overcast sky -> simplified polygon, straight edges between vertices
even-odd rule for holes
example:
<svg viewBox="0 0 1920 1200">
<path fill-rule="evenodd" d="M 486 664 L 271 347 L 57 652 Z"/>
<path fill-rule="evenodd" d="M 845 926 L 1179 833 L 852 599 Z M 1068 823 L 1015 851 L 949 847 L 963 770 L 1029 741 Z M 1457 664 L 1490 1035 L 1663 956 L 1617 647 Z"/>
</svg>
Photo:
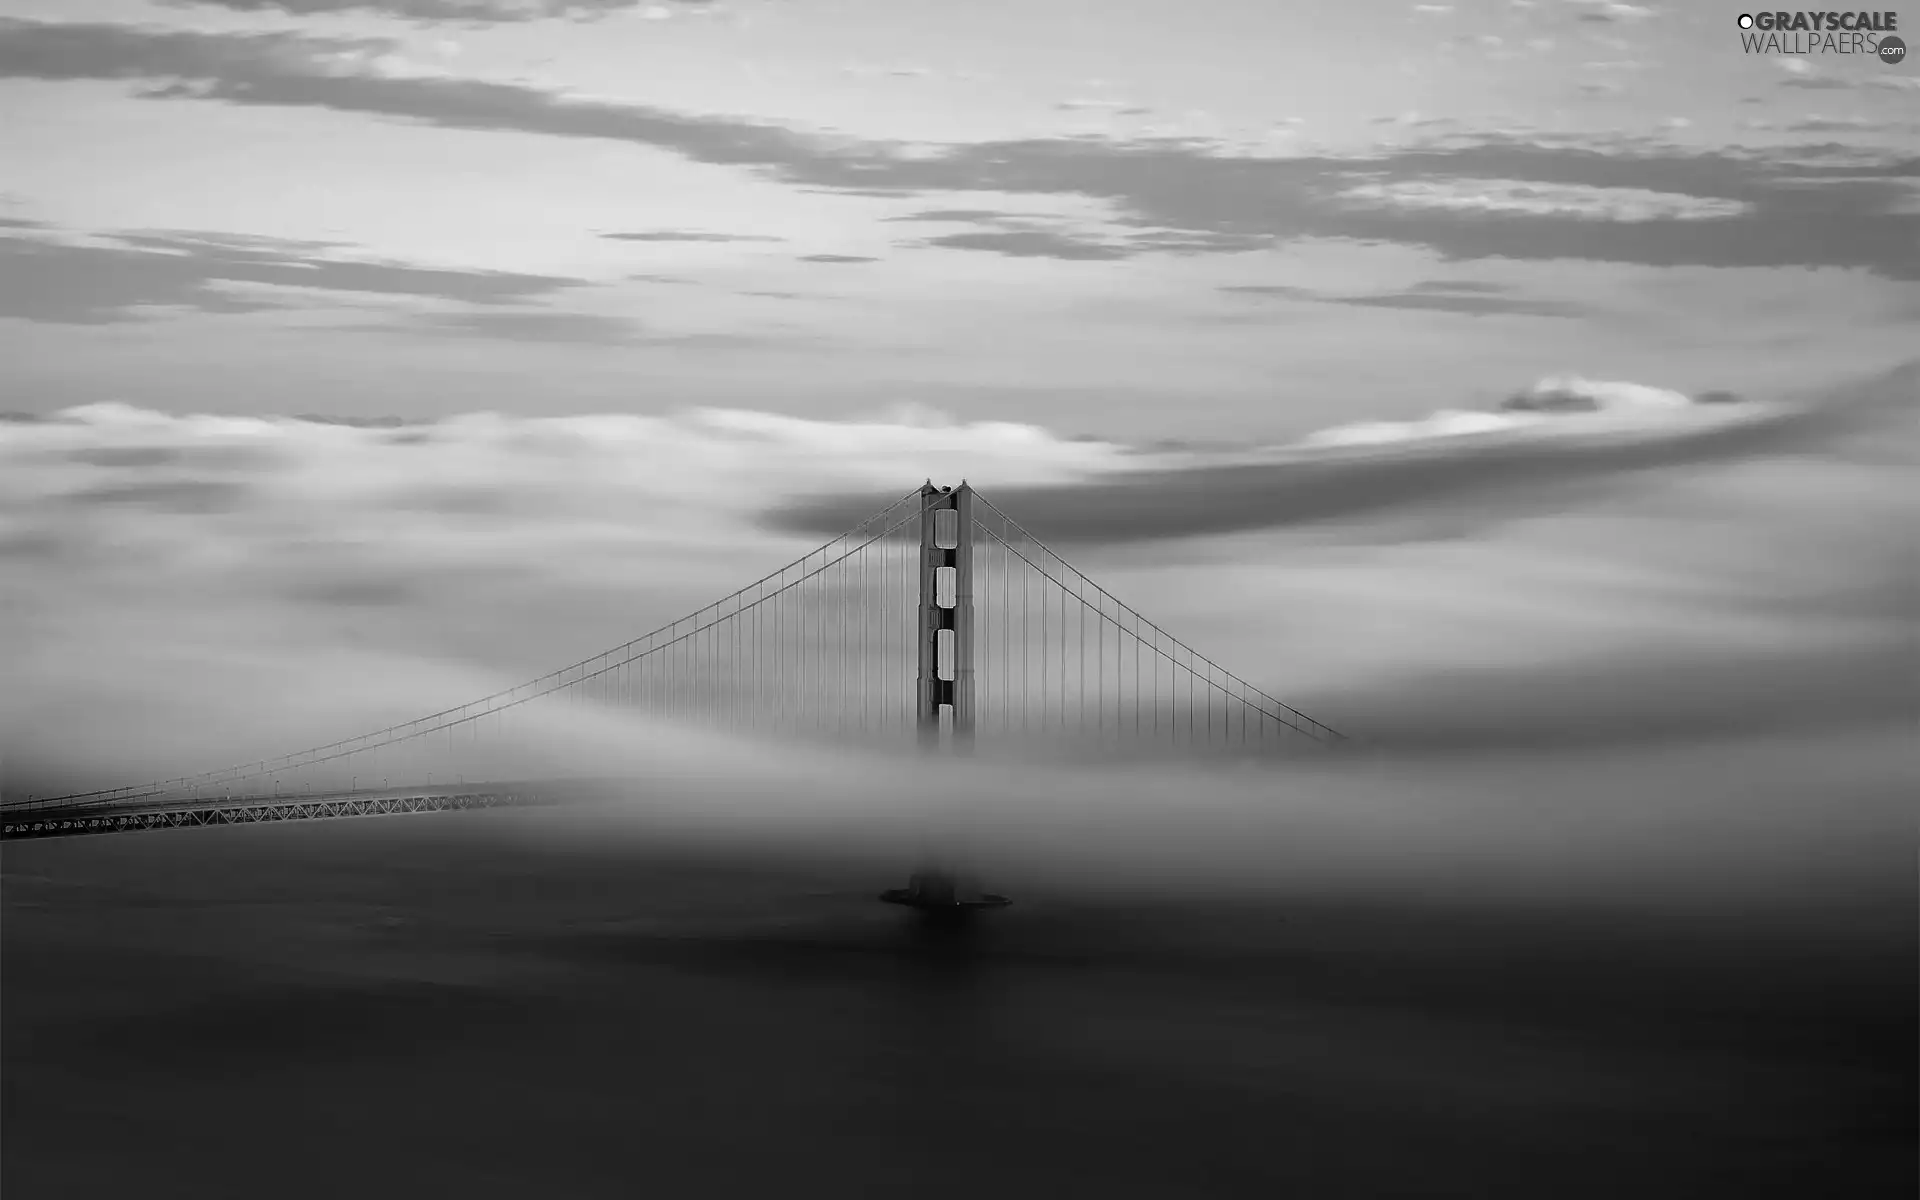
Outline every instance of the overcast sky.
<svg viewBox="0 0 1920 1200">
<path fill-rule="evenodd" d="M 1863 57 L 1778 58 L 1742 54 L 1732 6 L 1483 1 L 1450 5 L 1024 0 L 747 0 L 636 5 L 609 0 L 8 0 L 0 30 L 0 161 L 5 161 L 0 319 L 7 408 L 35 412 L 110 398 L 164 410 L 430 415 L 464 411 L 659 411 L 690 403 L 823 415 L 872 412 L 902 401 L 1113 436 L 1268 435 L 1483 400 L 1560 369 L 1678 388 L 1760 391 L 1893 364 L 1920 309 L 1914 156 L 1920 140 L 1920 74 Z"/>
</svg>

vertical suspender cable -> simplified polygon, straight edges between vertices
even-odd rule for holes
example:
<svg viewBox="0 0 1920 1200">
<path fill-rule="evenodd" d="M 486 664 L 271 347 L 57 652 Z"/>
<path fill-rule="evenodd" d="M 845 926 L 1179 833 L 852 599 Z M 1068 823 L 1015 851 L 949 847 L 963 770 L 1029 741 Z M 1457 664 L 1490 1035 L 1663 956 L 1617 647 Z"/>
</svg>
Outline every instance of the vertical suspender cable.
<svg viewBox="0 0 1920 1200">
<path fill-rule="evenodd" d="M 1068 590 L 1064 584 L 1055 584 L 1054 597 L 1060 601 L 1060 733 L 1065 736 L 1068 731 Z"/>
<path fill-rule="evenodd" d="M 1078 602 L 1075 607 L 1075 620 L 1078 637 L 1078 733 L 1083 738 L 1085 730 L 1087 674 L 1086 667 L 1086 608 L 1084 593 L 1085 578 L 1075 572 L 1075 597 Z"/>
<path fill-rule="evenodd" d="M 879 690 L 880 726 L 883 730 L 890 725 L 888 707 L 890 693 L 889 680 L 891 657 L 891 629 L 892 601 L 891 582 L 892 534 L 887 534 L 881 544 L 881 577 L 880 638 L 881 645 Z"/>
<path fill-rule="evenodd" d="M 1047 584 L 1043 577 L 1040 583 L 1040 616 L 1041 632 L 1040 655 L 1040 683 L 1039 730 L 1044 733 L 1046 728 L 1047 712 L 1049 664 L 1049 637 L 1048 620 L 1049 600 Z"/>
<path fill-rule="evenodd" d="M 858 598 L 860 617 L 860 645 L 858 657 L 859 692 L 861 706 L 860 731 L 864 736 L 868 716 L 867 703 L 868 661 L 868 630 L 869 600 L 867 592 L 868 572 L 868 558 L 863 549 L 860 556 L 860 566 Z"/>
</svg>

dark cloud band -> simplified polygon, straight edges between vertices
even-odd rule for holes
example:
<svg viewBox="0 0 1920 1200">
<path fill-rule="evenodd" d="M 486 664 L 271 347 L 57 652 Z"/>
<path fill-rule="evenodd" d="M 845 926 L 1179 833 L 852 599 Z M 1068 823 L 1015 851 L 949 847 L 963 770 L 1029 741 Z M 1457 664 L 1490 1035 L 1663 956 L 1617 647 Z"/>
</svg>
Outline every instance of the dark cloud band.
<svg viewBox="0 0 1920 1200">
<path fill-rule="evenodd" d="M 1040 538 L 1067 544 L 1123 544 L 1360 520 L 1388 521 L 1415 518 L 1449 528 L 1536 511 L 1540 496 L 1617 483 L 1634 472 L 1734 459 L 1810 445 L 1858 424 L 1908 410 L 1920 396 L 1920 364 L 1863 384 L 1819 406 L 1760 414 L 1688 431 L 1675 429 L 1629 441 L 1611 437 L 1545 436 L 1391 448 L 1311 451 L 1273 462 L 1246 464 L 1197 463 L 1190 467 L 1118 473 L 1065 485 L 995 489 L 994 500 Z M 885 497 L 847 495 L 790 501 L 765 514 L 774 529 L 811 536 L 830 536 L 887 502 Z"/>
</svg>

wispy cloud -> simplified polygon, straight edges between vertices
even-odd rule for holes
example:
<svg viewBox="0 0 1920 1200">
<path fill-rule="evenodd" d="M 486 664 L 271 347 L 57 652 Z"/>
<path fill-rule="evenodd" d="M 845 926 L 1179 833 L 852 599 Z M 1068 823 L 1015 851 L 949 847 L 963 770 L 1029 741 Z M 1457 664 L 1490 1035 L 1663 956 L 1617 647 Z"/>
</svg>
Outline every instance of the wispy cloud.
<svg viewBox="0 0 1920 1200">
<path fill-rule="evenodd" d="M 1425 291 L 1330 298 L 1330 302 L 1354 306 L 1454 313 L 1474 316 L 1497 315 L 1521 315 L 1558 318 L 1569 318 L 1587 315 L 1592 310 L 1585 305 L 1555 300 Z"/>
<path fill-rule="evenodd" d="M 1311 300 L 1320 300 L 1321 293 L 1305 288 L 1293 285 L 1265 284 L 1224 285 L 1218 290 L 1228 294 Z"/>
<path fill-rule="evenodd" d="M 1788 132 L 1801 133 L 1815 133 L 1920 132 L 1920 121 L 1908 120 L 1904 121 L 1879 119 L 1857 116 L 1824 116 L 1817 114 L 1810 114 L 1804 118 L 1786 123 L 1781 128 Z"/>
<path fill-rule="evenodd" d="M 1342 193 L 1347 199 L 1411 209 L 1432 209 L 1539 216 L 1561 216 L 1592 221 L 1630 222 L 1715 220 L 1742 215 L 1749 207 L 1741 201 L 1628 188 L 1477 178 L 1452 178 L 1390 184 L 1361 184 Z"/>
<path fill-rule="evenodd" d="M 1907 92 L 1920 91 L 1920 75 L 1866 75 L 1855 73 L 1840 75 L 1821 73 L 1801 61 L 1789 59 L 1784 61 L 1800 68 L 1778 83 L 1783 88 L 1807 90 L 1841 90 Z"/>
<path fill-rule="evenodd" d="M 927 66 L 915 64 L 898 64 L 888 65 L 869 63 L 854 63 L 841 67 L 841 73 L 850 77 L 861 78 L 936 79 L 941 77 L 941 72 Z"/>
<path fill-rule="evenodd" d="M 948 249 L 983 251 L 1012 257 L 1033 258 L 1050 258 L 1068 261 L 1108 261 L 1130 257 L 1132 252 L 1125 248 L 1042 229 L 1010 229 L 977 231 L 939 236 L 929 240 L 927 244 Z"/>
<path fill-rule="evenodd" d="M 938 209 L 926 210 L 884 219 L 890 222 L 963 223 L 986 223 L 1019 218 L 1021 214 L 984 209 Z"/>
<path fill-rule="evenodd" d="M 1228 294 L 1328 304 L 1450 313 L 1473 316 L 1514 315 L 1560 318 L 1584 316 L 1592 311 L 1588 306 L 1564 301 L 1516 295 L 1504 285 L 1473 281 L 1432 280 L 1419 282 L 1403 290 L 1360 294 L 1340 294 L 1288 285 L 1229 285 L 1220 290 Z"/>
<path fill-rule="evenodd" d="M 174 7 L 211 6 L 238 12 L 274 12 L 299 17 L 345 13 L 362 13 L 422 23 L 493 24 L 526 22 L 554 18 L 589 20 L 632 9 L 647 17 L 671 16 L 674 8 L 697 9 L 709 6 L 712 0 L 578 0 L 162 0 Z"/>
<path fill-rule="evenodd" d="M 765 235 L 663 230 L 604 233 L 600 235 L 604 239 L 633 242 L 690 243 L 771 243 L 782 242 L 782 238 Z"/>
<path fill-rule="evenodd" d="M 1586 22 L 1606 24 L 1644 22 L 1657 14 L 1653 8 L 1625 3 L 1608 2 L 1604 0 L 1568 0 L 1579 19 Z"/>
<path fill-rule="evenodd" d="M 1395 125 L 1405 128 L 1436 128 L 1459 125 L 1458 119 L 1447 117 L 1424 114 L 1416 110 L 1410 110 L 1396 115 L 1375 117 L 1371 123 L 1378 125 Z"/>
<path fill-rule="evenodd" d="M 1020 258 L 1051 258 L 1061 261 L 1108 261 L 1148 254 L 1185 255 L 1240 252 L 1271 246 L 1273 235 L 1248 232 L 1214 231 L 1159 227 L 1140 217 L 1107 222 L 1079 222 L 1056 215 L 956 209 L 926 211 L 889 220 L 920 223 L 965 224 L 979 226 L 979 230 L 936 237 L 914 245 L 985 252 Z"/>
<path fill-rule="evenodd" d="M 1129 100 L 1106 98 L 1074 98 L 1058 102 L 1054 107 L 1063 111 L 1106 111 L 1119 113 L 1125 115 L 1146 115 L 1151 111 L 1147 108 Z"/>
<path fill-rule="evenodd" d="M 211 313 L 245 313 L 298 305 L 297 294 L 313 291 L 379 297 L 413 297 L 485 305 L 516 304 L 588 284 L 568 277 L 426 267 L 343 257 L 324 244 L 206 233 L 129 232 L 99 236 L 90 240 L 0 234 L 0 315 L 45 322 L 91 324 L 134 320 L 147 308 L 182 308 Z M 278 295 L 260 293 L 257 288 L 292 290 Z"/>
<path fill-rule="evenodd" d="M 1280 240 L 1280 234 L 1256 231 L 1163 229 L 1130 234 L 1122 240 L 1121 245 L 1135 253 L 1165 253 L 1179 255 L 1234 253 L 1269 249 Z M 1144 222 L 1126 222 L 1131 225 Z"/>
<path fill-rule="evenodd" d="M 628 319 L 600 314 L 557 310 L 526 310 L 522 311 L 479 311 L 412 314 L 385 322 L 352 326 L 365 331 L 407 334 L 429 334 L 490 340 L 603 344 L 636 344 L 644 333 L 642 326 Z"/>
</svg>

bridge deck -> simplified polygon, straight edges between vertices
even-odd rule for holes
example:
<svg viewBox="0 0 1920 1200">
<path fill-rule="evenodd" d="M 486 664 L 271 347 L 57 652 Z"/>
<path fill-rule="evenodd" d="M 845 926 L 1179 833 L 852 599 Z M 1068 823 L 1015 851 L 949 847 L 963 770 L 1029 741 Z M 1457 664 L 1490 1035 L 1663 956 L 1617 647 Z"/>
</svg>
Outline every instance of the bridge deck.
<svg viewBox="0 0 1920 1200">
<path fill-rule="evenodd" d="M 540 793 L 518 790 L 483 791 L 422 789 L 403 792 L 222 798 L 217 800 L 136 800 L 97 805 L 39 808 L 16 807 L 0 815 L 0 839 L 68 836 L 183 827 L 307 820 L 521 806 L 543 802 Z"/>
</svg>

